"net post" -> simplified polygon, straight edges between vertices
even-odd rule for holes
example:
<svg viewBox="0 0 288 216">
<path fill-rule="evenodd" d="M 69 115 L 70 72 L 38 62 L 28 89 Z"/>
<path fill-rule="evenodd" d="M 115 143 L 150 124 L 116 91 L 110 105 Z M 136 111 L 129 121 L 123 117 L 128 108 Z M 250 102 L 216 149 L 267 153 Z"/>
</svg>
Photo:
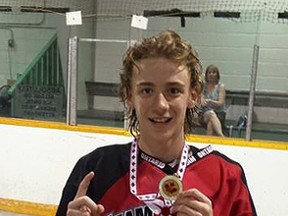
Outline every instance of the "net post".
<svg viewBox="0 0 288 216">
<path fill-rule="evenodd" d="M 67 107 L 66 120 L 66 124 L 71 125 L 77 125 L 77 80 L 78 62 L 77 64 L 78 58 L 78 39 L 75 35 L 75 37 L 70 37 L 68 43 L 68 75 L 67 80 Z"/>
<path fill-rule="evenodd" d="M 256 83 L 257 73 L 257 69 L 259 53 L 259 47 L 258 45 L 254 45 L 253 54 L 252 69 L 250 85 L 249 101 L 248 106 L 247 126 L 246 129 L 246 140 L 251 141 L 252 122 L 254 106 L 255 89 Z"/>
</svg>

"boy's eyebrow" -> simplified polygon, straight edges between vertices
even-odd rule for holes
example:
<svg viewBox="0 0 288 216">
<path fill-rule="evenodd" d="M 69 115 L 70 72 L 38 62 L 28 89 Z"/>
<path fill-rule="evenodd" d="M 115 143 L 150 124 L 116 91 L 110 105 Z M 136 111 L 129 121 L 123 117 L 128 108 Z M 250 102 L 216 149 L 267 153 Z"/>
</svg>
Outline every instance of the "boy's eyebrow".
<svg viewBox="0 0 288 216">
<path fill-rule="evenodd" d="M 135 85 L 140 86 L 153 86 L 156 85 L 151 82 L 146 81 L 142 81 L 138 83 Z M 172 81 L 174 82 L 169 82 L 168 81 L 167 86 L 185 86 L 185 84 L 181 82 L 176 82 Z"/>
<path fill-rule="evenodd" d="M 145 81 L 140 81 L 140 82 L 135 85 L 138 86 L 152 86 L 155 85 L 151 82 Z"/>
<path fill-rule="evenodd" d="M 174 85 L 181 86 L 185 86 L 185 84 L 181 82 L 169 82 L 168 85 L 171 86 L 176 86 Z"/>
</svg>

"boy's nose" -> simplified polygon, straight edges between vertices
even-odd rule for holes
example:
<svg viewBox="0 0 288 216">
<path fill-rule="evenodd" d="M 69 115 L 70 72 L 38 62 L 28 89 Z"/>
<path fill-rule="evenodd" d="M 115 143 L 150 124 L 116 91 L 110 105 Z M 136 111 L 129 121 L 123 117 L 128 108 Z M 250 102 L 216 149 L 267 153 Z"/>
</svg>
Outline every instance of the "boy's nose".
<svg viewBox="0 0 288 216">
<path fill-rule="evenodd" d="M 163 93 L 159 93 L 161 94 L 158 94 L 155 101 L 154 102 L 155 109 L 156 108 L 160 110 L 167 110 L 169 106 L 168 102 L 164 94 Z"/>
</svg>

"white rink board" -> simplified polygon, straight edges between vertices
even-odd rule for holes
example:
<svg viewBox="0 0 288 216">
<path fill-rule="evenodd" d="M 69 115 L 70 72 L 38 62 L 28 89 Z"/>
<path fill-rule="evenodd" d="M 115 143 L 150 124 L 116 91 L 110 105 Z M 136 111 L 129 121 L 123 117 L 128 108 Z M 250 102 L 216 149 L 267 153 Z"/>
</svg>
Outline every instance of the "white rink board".
<svg viewBox="0 0 288 216">
<path fill-rule="evenodd" d="M 132 140 L 132 137 L 62 130 L 6 125 L 0 125 L 0 144 L 1 148 L 0 153 L 0 198 L 14 199 L 46 204 L 58 204 L 63 187 L 73 166 L 80 157 L 100 146 L 118 143 L 125 143 Z M 257 209 L 258 215 L 265 216 L 277 215 L 278 216 L 286 216 L 288 211 L 288 174 L 287 170 L 288 158 L 288 151 L 245 147 L 241 147 L 218 145 L 212 144 L 213 148 L 225 154 L 231 158 L 241 163 L 245 171 L 249 186 Z M 192 143 L 194 146 L 203 147 L 209 144 Z"/>
</svg>

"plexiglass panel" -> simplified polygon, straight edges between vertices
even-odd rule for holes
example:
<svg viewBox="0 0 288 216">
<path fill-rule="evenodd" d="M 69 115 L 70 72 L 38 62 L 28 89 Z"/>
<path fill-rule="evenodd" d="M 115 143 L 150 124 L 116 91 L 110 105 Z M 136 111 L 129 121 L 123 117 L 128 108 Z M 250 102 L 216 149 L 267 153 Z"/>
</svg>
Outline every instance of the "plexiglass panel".
<svg viewBox="0 0 288 216">
<path fill-rule="evenodd" d="M 288 6 L 286 1 L 263 3 L 240 1 L 233 5 L 229 0 L 226 5 L 221 1 L 147 1 L 143 2 L 126 0 L 120 1 L 80 1 L 46 1 L 39 3 L 37 11 L 31 5 L 31 1 L 0 1 L 5 8 L 1 7 L 0 18 L 1 22 L 0 31 L 0 62 L 0 116 L 5 117 L 12 117 L 66 122 L 68 55 L 68 39 L 75 36 L 79 39 L 78 43 L 77 72 L 77 124 L 124 127 L 124 108 L 117 96 L 122 57 L 127 47 L 127 42 L 141 39 L 169 28 L 176 30 L 180 35 L 189 41 L 196 50 L 202 63 L 204 72 L 209 65 L 217 66 L 220 73 L 220 81 L 225 87 L 225 121 L 223 125 L 223 132 L 226 137 L 247 138 L 247 125 L 252 128 L 250 139 L 257 139 L 287 141 L 288 127 L 287 117 L 288 103 L 287 68 L 288 44 L 287 15 L 286 11 Z M 82 11 L 82 25 L 66 26 L 65 11 Z M 148 20 L 147 29 L 138 29 L 130 26 L 132 14 L 145 16 Z M 208 133 L 206 129 L 200 124 L 195 126 L 194 133 L 204 135 Z M 256 93 L 251 100 L 251 91 Z M 254 53 L 257 46 L 258 52 Z M 249 101 L 254 104 L 249 106 Z"/>
</svg>

